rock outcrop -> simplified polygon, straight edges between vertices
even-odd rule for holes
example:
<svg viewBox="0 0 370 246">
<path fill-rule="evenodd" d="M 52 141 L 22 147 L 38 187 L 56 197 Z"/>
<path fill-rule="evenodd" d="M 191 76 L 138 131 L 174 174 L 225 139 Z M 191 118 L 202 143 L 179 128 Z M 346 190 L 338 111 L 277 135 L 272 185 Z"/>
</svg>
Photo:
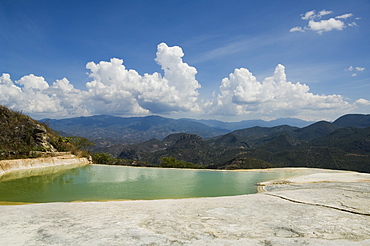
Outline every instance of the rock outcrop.
<svg viewBox="0 0 370 246">
<path fill-rule="evenodd" d="M 51 144 L 51 140 L 49 136 L 45 127 L 46 126 L 44 126 L 40 124 L 35 124 L 34 133 L 33 132 L 33 137 L 37 146 L 47 150 L 51 152 L 55 152 L 56 151 L 55 147 Z"/>
<path fill-rule="evenodd" d="M 58 139 L 58 135 L 45 125 L 19 112 L 13 111 L 3 106 L 0 106 L 0 159 L 11 159 L 28 157 L 30 151 L 45 151 L 52 152 L 56 151 L 56 147 L 52 144 Z"/>
</svg>

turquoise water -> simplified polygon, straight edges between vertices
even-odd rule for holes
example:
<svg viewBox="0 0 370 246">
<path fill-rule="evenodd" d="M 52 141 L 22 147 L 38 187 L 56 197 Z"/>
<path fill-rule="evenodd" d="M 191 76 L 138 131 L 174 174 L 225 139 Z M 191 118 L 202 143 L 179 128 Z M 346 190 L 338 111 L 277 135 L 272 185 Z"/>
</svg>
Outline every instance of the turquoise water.
<svg viewBox="0 0 370 246">
<path fill-rule="evenodd" d="M 90 201 L 128 199 L 143 199 L 147 200 L 156 199 L 225 196 L 257 193 L 257 182 L 289 177 L 295 174 L 281 171 L 271 172 L 255 171 L 251 172 L 237 171 L 239 172 L 225 171 L 194 170 L 156 168 L 142 168 L 118 166 L 89 165 L 71 169 L 59 168 L 45 173 L 45 169 L 33 170 L 31 174 L 14 173 L 9 176 L 4 175 L 0 180 L 0 201 L 15 202 L 34 202 L 38 203 L 49 202 Z"/>
</svg>

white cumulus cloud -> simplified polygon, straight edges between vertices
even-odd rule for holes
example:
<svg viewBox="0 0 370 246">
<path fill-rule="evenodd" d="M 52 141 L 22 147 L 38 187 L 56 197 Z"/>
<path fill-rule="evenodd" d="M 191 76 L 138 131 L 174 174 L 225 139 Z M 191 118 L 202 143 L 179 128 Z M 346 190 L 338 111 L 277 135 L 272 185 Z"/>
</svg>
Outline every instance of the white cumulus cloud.
<svg viewBox="0 0 370 246">
<path fill-rule="evenodd" d="M 36 76 L 32 74 L 27 76 L 22 77 L 21 79 L 15 82 L 11 81 L 9 74 L 3 74 L 1 77 L 1 82 L 0 87 L 2 92 L 0 98 L 0 103 L 2 104 L 9 105 L 10 108 L 17 109 L 21 110 L 25 112 L 46 113 L 52 113 L 57 111 L 62 110 L 58 102 L 58 99 L 47 95 L 47 90 L 49 87 L 48 83 L 45 81 L 43 77 Z"/>
<path fill-rule="evenodd" d="M 325 16 L 333 13 L 333 11 L 322 10 L 317 13 L 313 10 L 305 13 L 305 14 L 301 15 L 301 19 L 308 21 L 307 25 L 302 27 L 303 26 L 297 26 L 290 29 L 289 32 L 304 32 L 307 30 L 318 32 L 316 33 L 321 34 L 324 32 L 327 32 L 335 30 L 342 30 L 347 27 L 353 27 L 357 26 L 357 23 L 353 21 L 354 22 L 346 23 L 345 20 L 353 16 L 353 13 L 348 13 L 334 17 L 329 18 L 325 19 L 321 19 Z"/>
<path fill-rule="evenodd" d="M 313 10 L 311 11 L 306 12 L 304 15 L 301 15 L 301 19 L 306 20 L 313 18 L 315 15 L 315 11 Z"/>
<path fill-rule="evenodd" d="M 354 69 L 354 67 L 352 66 L 349 67 L 345 70 L 349 71 L 353 71 Z"/>
<path fill-rule="evenodd" d="M 289 32 L 305 32 L 305 31 L 302 27 L 296 26 L 298 27 L 294 27 L 289 30 Z"/>
<path fill-rule="evenodd" d="M 365 67 L 357 67 L 349 66 L 349 67 L 344 70 L 346 71 L 353 72 L 353 71 L 356 73 L 352 73 L 353 78 L 354 77 L 357 76 L 357 72 L 363 72 L 365 69 Z"/>
<path fill-rule="evenodd" d="M 310 20 L 308 24 L 308 26 L 309 30 L 316 31 L 321 34 L 322 32 L 326 32 L 334 30 L 343 30 L 345 27 L 345 25 L 343 21 L 332 18 L 331 18 L 327 20 L 322 20 L 318 21 Z"/>
<path fill-rule="evenodd" d="M 318 16 L 323 17 L 321 16 L 327 15 L 333 13 L 332 11 L 321 10 L 318 15 Z"/>
<path fill-rule="evenodd" d="M 269 119 L 285 117 L 295 117 L 311 120 L 318 120 L 331 115 L 335 117 L 358 108 L 366 112 L 370 104 L 367 99 L 359 99 L 354 103 L 349 103 L 342 95 L 319 95 L 311 93 L 309 86 L 305 84 L 288 82 L 284 65 L 278 65 L 271 77 L 267 77 L 261 82 L 246 68 L 235 69 L 230 75 L 222 80 L 218 92 L 214 93 L 212 98 L 206 101 L 198 100 L 199 94 L 198 90 L 201 86 L 196 79 L 197 70 L 182 60 L 184 54 L 181 48 L 177 46 L 170 47 L 164 43 L 158 45 L 155 60 L 163 71 L 163 75 L 157 72 L 143 75 L 132 69 L 127 69 L 121 59 L 113 58 L 109 61 L 91 62 L 87 63 L 86 67 L 89 71 L 90 81 L 86 83 L 86 89 L 82 90 L 75 88 L 66 77 L 49 84 L 42 76 L 27 75 L 13 82 L 9 74 L 5 73 L 0 76 L 0 104 L 25 113 L 38 118 L 61 118 L 85 115 L 103 114 L 124 115 L 167 114 L 173 113 L 179 115 L 183 114 L 203 116 L 226 115 L 230 116 L 247 115 L 251 118 L 258 118 Z M 350 66 L 344 70 L 351 72 L 363 72 L 366 68 L 359 66 Z"/>
<path fill-rule="evenodd" d="M 353 14 L 351 13 L 347 13 L 349 14 L 345 14 L 338 16 L 337 16 L 334 18 L 341 19 L 346 19 L 353 16 Z"/>
<path fill-rule="evenodd" d="M 355 68 L 356 70 L 361 72 L 365 70 L 365 67 L 357 67 Z"/>
<path fill-rule="evenodd" d="M 43 77 L 36 76 L 32 74 L 23 77 L 17 81 L 13 82 L 8 74 L 2 74 L 0 82 L 0 104 L 40 117 L 47 114 L 56 117 L 63 117 L 75 115 L 108 114 L 140 114 L 182 112 L 199 112 L 198 99 L 200 85 L 195 77 L 197 70 L 182 61 L 184 54 L 179 46 L 169 47 L 164 43 L 160 43 L 158 47 L 157 56 L 155 60 L 161 67 L 164 72 L 164 76 L 158 73 L 140 75 L 137 71 L 125 68 L 121 59 L 113 58 L 109 61 L 102 61 L 98 63 L 90 62 L 85 67 L 90 70 L 89 76 L 92 80 L 86 84 L 86 90 L 78 90 L 65 78 L 56 81 L 50 86 Z"/>
<path fill-rule="evenodd" d="M 164 72 L 164 76 L 158 73 L 140 75 L 134 70 L 127 70 L 123 64 L 123 60 L 114 58 L 107 62 L 103 61 L 97 64 L 90 62 L 86 66 L 91 72 L 89 76 L 94 80 L 87 83 L 88 93 L 88 98 L 89 108 L 96 113 L 101 113 L 113 108 L 115 112 L 137 114 L 160 113 L 168 113 L 174 111 L 195 111 L 199 110 L 197 103 L 199 84 L 195 78 L 197 72 L 195 68 L 190 66 L 182 61 L 184 54 L 181 48 L 177 46 L 169 47 L 166 44 L 162 43 L 158 45 L 156 61 L 161 67 Z"/>
<path fill-rule="evenodd" d="M 348 103 L 342 95 L 316 95 L 310 92 L 309 86 L 301 83 L 294 83 L 287 81 L 284 65 L 278 65 L 275 70 L 273 76 L 265 78 L 262 82 L 257 81 L 256 77 L 246 68 L 235 69 L 234 73 L 231 73 L 228 78 L 223 78 L 220 88 L 220 93 L 214 96 L 213 100 L 208 102 L 206 106 L 209 114 L 231 115 L 235 114 L 244 115 L 249 115 L 255 118 L 269 118 L 291 117 L 293 116 L 308 119 L 319 119 L 324 114 L 329 115 L 353 109 L 357 105 Z"/>
<path fill-rule="evenodd" d="M 356 105 L 361 106 L 369 106 L 370 105 L 370 101 L 365 99 L 358 99 L 355 103 Z"/>
</svg>

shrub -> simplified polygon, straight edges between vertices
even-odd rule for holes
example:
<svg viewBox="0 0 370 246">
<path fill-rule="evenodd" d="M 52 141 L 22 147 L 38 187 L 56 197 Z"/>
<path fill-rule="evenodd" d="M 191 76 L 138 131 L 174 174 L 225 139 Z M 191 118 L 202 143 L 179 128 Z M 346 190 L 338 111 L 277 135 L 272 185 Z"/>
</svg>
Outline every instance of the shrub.
<svg viewBox="0 0 370 246">
<path fill-rule="evenodd" d="M 161 167 L 172 168 L 190 168 L 195 169 L 202 168 L 202 166 L 201 165 L 188 162 L 181 161 L 176 159 L 173 157 L 164 157 L 160 159 L 161 163 L 160 162 Z"/>
</svg>

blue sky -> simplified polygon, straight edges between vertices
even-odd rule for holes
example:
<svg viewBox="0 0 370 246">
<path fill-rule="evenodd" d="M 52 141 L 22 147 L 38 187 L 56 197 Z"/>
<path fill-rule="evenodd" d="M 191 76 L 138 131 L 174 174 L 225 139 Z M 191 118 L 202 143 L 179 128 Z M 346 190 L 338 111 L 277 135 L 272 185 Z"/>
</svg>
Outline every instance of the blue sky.
<svg viewBox="0 0 370 246">
<path fill-rule="evenodd" d="M 126 116 L 156 114 L 168 117 L 214 118 L 226 121 L 261 118 L 266 120 L 284 117 L 294 117 L 308 120 L 333 119 L 347 113 L 370 113 L 370 51 L 369 47 L 370 35 L 370 2 L 362 0 L 340 1 L 202 1 L 169 1 L 30 1 L 2 0 L 0 4 L 0 76 L 0 103 L 38 118 L 60 118 L 84 115 L 107 114 Z"/>
</svg>

